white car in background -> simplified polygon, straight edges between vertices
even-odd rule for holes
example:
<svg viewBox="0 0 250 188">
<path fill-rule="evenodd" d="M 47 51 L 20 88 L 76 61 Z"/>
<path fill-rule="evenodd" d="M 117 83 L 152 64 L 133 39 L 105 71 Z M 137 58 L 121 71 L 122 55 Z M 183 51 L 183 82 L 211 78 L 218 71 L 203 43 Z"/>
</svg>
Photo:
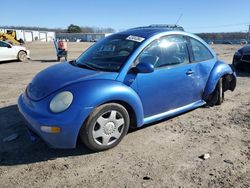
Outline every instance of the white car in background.
<svg viewBox="0 0 250 188">
<path fill-rule="evenodd" d="M 0 41 L 0 61 L 18 60 L 24 62 L 28 62 L 26 61 L 30 58 L 29 55 L 29 49 L 28 51 L 25 47 L 17 45 L 13 45 L 5 41 Z"/>
</svg>

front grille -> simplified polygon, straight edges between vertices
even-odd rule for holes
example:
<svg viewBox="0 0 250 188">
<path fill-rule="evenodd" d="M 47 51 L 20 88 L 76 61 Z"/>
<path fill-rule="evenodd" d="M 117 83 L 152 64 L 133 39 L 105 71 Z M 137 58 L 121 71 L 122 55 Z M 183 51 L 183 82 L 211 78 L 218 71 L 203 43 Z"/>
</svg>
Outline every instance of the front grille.
<svg viewBox="0 0 250 188">
<path fill-rule="evenodd" d="M 245 54 L 243 55 L 241 60 L 244 61 L 250 62 L 250 54 Z"/>
</svg>

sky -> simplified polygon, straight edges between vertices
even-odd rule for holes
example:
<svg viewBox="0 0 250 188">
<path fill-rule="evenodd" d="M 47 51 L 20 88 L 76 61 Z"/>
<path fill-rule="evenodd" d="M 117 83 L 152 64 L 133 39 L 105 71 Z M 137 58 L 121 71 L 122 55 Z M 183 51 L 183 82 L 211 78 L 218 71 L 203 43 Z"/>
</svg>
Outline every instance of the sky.
<svg viewBox="0 0 250 188">
<path fill-rule="evenodd" d="M 17 0 L 11 0 L 11 4 L 6 0 L 1 2 L 0 26 L 32 26 L 54 28 L 66 28 L 71 24 L 75 24 L 81 26 L 110 27 L 118 31 L 133 27 L 142 26 L 153 24 L 175 24 L 180 16 L 182 16 L 178 24 L 184 27 L 185 30 L 195 33 L 206 32 L 235 32 L 233 31 L 246 32 L 248 29 L 248 25 L 250 22 L 250 0 L 176 0 L 129 0 L 125 1 L 113 0 L 44 0 L 27 0 L 23 1 Z"/>
</svg>

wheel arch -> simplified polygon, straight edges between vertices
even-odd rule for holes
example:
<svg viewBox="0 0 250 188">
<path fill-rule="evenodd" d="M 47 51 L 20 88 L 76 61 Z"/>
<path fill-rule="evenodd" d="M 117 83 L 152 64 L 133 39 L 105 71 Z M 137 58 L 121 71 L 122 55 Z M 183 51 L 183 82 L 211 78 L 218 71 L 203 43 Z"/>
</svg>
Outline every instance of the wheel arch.
<svg viewBox="0 0 250 188">
<path fill-rule="evenodd" d="M 236 85 L 236 74 L 233 68 L 229 65 L 221 61 L 217 61 L 209 76 L 203 95 L 203 99 L 206 101 L 209 97 L 210 94 L 212 94 L 220 78 L 223 78 L 223 84 L 222 82 L 223 87 L 223 91 L 229 90 L 233 91 L 235 89 Z"/>
<path fill-rule="evenodd" d="M 137 116 L 132 106 L 128 103 L 122 100 L 110 100 L 112 101 L 108 101 L 100 105 L 108 104 L 109 103 L 113 103 L 120 104 L 122 106 L 128 111 L 130 119 L 130 123 L 129 127 L 132 128 L 136 128 L 137 126 Z"/>
<path fill-rule="evenodd" d="M 85 113 L 83 120 L 82 118 L 82 123 L 80 127 L 77 127 L 77 134 L 79 138 L 79 132 L 81 128 L 86 122 L 90 115 L 94 110 L 98 106 L 109 103 L 116 103 L 121 105 L 127 109 L 130 116 L 132 115 L 131 120 L 132 120 L 130 128 L 143 126 L 144 116 L 142 103 L 139 96 L 133 89 L 128 86 L 123 84 L 123 83 L 112 80 L 100 80 L 96 81 L 90 80 L 83 83 L 72 84 L 72 93 L 75 93 L 74 97 L 78 99 L 76 103 L 78 107 L 83 107 L 83 113 Z M 87 113 L 84 112 L 84 109 L 87 109 Z"/>
</svg>

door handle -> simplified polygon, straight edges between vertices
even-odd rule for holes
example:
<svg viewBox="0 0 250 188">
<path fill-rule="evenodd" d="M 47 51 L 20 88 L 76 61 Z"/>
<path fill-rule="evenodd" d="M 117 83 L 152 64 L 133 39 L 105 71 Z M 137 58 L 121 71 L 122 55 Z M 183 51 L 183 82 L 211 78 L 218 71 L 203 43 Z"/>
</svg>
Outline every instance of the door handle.
<svg viewBox="0 0 250 188">
<path fill-rule="evenodd" d="M 190 69 L 190 71 L 189 69 L 186 73 L 186 75 L 191 75 L 195 72 L 194 71 Z"/>
</svg>

